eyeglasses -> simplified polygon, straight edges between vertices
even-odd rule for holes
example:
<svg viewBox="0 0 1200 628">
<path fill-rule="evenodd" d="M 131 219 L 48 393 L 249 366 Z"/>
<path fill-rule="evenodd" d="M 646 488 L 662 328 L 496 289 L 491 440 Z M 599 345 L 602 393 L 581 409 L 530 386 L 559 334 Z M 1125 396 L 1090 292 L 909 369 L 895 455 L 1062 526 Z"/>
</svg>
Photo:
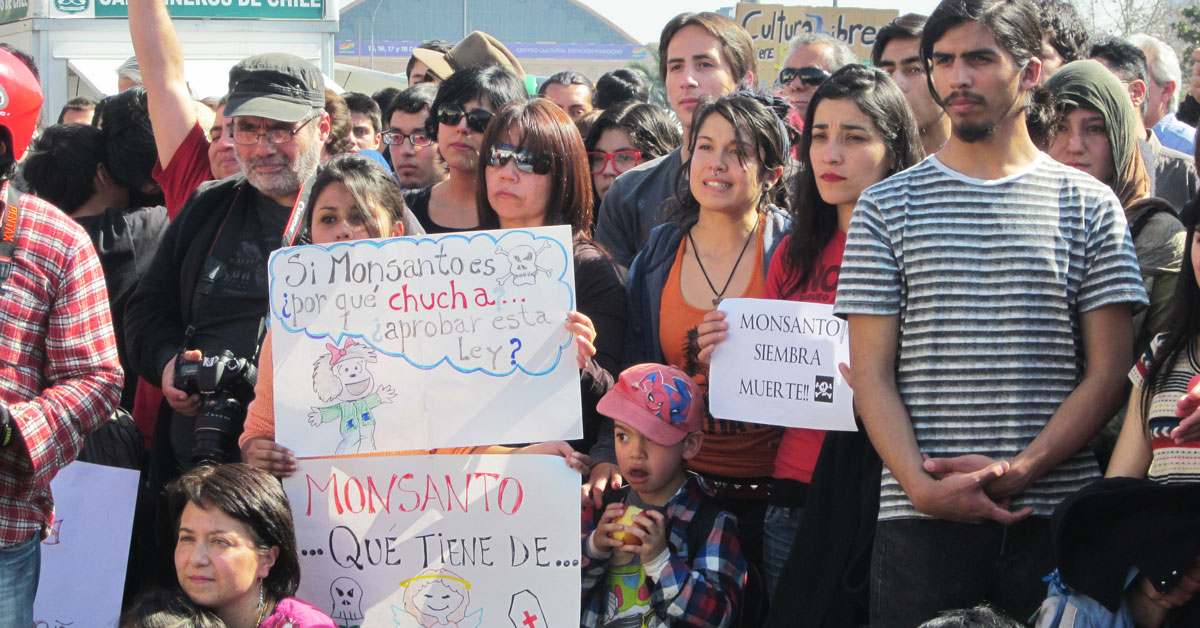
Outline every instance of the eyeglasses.
<svg viewBox="0 0 1200 628">
<path fill-rule="evenodd" d="M 424 130 L 414 130 L 410 135 L 397 130 L 390 130 L 383 133 L 382 137 L 385 144 L 398 146 L 402 144 L 406 137 L 413 147 L 424 147 L 432 144 L 432 140 Z"/>
<path fill-rule="evenodd" d="M 269 144 L 284 144 L 292 141 L 295 135 L 317 117 L 310 117 L 295 128 L 272 128 L 260 133 L 257 129 L 243 129 L 235 125 L 232 134 L 235 143 L 243 145 L 254 145 L 258 143 L 260 137 L 266 137 Z"/>
<path fill-rule="evenodd" d="M 620 151 L 609 153 L 598 151 L 591 151 L 587 153 L 591 174 L 599 174 L 604 171 L 608 163 L 612 162 L 617 173 L 623 173 L 638 165 L 643 154 L 638 151 Z"/>
<path fill-rule="evenodd" d="M 507 144 L 501 143 L 492 147 L 486 164 L 491 167 L 504 167 L 510 160 L 514 161 L 519 170 L 526 173 L 544 175 L 550 173 L 551 165 L 549 157 L 544 155 L 535 155 L 523 147 L 514 147 Z"/>
<path fill-rule="evenodd" d="M 788 85 L 798 78 L 805 85 L 811 87 L 817 87 L 830 77 L 830 73 L 813 66 L 809 66 L 801 68 L 796 68 L 786 67 L 781 70 L 778 81 L 780 85 Z"/>
<path fill-rule="evenodd" d="M 437 110 L 438 123 L 449 126 L 457 126 L 465 115 L 467 122 L 467 128 L 471 131 L 482 134 L 486 130 L 488 123 L 494 115 L 492 112 L 482 109 L 477 109 L 467 112 L 460 105 L 449 103 L 443 103 Z"/>
</svg>

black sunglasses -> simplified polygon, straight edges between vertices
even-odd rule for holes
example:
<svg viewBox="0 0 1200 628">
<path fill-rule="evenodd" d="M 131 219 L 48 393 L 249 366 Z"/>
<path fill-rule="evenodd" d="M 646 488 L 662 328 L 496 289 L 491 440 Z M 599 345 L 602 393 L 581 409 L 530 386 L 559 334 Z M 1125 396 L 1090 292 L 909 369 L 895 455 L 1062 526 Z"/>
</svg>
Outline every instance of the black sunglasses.
<svg viewBox="0 0 1200 628">
<path fill-rule="evenodd" d="M 787 67 L 782 69 L 779 75 L 779 84 L 784 85 L 788 85 L 794 80 L 799 79 L 804 85 L 812 87 L 817 87 L 830 77 L 830 73 L 813 66 L 806 66 L 808 67 L 798 68 Z"/>
<path fill-rule="evenodd" d="M 437 118 L 439 123 L 449 126 L 457 126 L 465 115 L 467 122 L 467 128 L 471 131 L 478 133 L 484 133 L 490 120 L 495 115 L 491 112 L 483 109 L 477 109 L 467 112 L 462 106 L 451 103 L 442 103 L 437 110 Z"/>
<path fill-rule="evenodd" d="M 550 174 L 551 162 L 548 156 L 535 154 L 523 147 L 516 147 L 503 143 L 499 143 L 492 147 L 486 164 L 491 167 L 504 167 L 510 160 L 514 161 L 519 170 L 526 173 L 542 175 Z"/>
</svg>

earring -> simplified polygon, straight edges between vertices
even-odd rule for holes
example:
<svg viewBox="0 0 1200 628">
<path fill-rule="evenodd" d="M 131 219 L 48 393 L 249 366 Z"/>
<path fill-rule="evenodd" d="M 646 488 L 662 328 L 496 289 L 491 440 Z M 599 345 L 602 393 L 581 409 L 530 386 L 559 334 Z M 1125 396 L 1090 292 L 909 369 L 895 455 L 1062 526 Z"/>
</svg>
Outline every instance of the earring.
<svg viewBox="0 0 1200 628">
<path fill-rule="evenodd" d="M 259 581 L 259 592 L 258 601 L 257 612 L 261 614 L 265 607 L 264 589 L 261 578 Z"/>
</svg>

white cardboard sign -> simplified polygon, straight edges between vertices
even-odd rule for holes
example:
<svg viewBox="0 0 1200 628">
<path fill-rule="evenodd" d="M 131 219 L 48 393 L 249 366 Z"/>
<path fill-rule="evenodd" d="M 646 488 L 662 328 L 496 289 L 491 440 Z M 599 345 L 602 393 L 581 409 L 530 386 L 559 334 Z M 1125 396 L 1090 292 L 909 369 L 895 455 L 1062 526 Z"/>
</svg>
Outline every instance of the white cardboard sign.
<svg viewBox="0 0 1200 628">
<path fill-rule="evenodd" d="M 579 438 L 582 434 L 576 346 L 563 326 L 567 312 L 576 308 L 571 233 L 567 226 L 463 233 L 285 248 L 274 253 L 269 265 L 277 441 L 304 457 Z"/>
<path fill-rule="evenodd" d="M 838 362 L 849 362 L 846 322 L 834 316 L 832 305 L 777 300 L 740 298 L 723 300 L 718 308 L 726 313 L 728 336 L 715 350 L 710 364 L 709 389 L 710 412 L 714 417 L 765 424 L 828 430 L 855 431 L 851 390 L 838 370 Z"/>
<path fill-rule="evenodd" d="M 137 471 L 75 461 L 62 470 L 50 483 L 55 505 L 55 522 L 47 539 L 42 541 L 40 575 L 34 607 L 34 628 L 68 628 L 84 626 L 116 627 L 120 614 L 139 475 Z"/>
<path fill-rule="evenodd" d="M 579 475 L 556 456 L 523 455 L 350 457 L 300 460 L 298 472 L 283 482 L 293 509 L 302 574 L 298 597 L 328 613 L 340 627 L 387 628 L 453 627 L 458 628 L 541 628 L 577 626 L 580 610 L 580 510 L 569 506 L 579 501 Z"/>
</svg>

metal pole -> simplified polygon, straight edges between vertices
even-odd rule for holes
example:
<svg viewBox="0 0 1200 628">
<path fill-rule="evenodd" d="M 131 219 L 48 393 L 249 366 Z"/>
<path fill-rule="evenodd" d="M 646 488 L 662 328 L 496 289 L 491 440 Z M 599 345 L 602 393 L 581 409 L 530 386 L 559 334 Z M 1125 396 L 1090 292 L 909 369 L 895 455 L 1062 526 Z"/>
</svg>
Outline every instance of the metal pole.
<svg viewBox="0 0 1200 628">
<path fill-rule="evenodd" d="M 375 21 L 376 15 L 384 0 L 377 0 L 376 6 L 371 15 L 371 46 L 370 65 L 370 69 L 375 70 Z"/>
<path fill-rule="evenodd" d="M 467 0 L 462 0 L 462 38 L 465 39 L 468 34 L 467 4 Z"/>
</svg>

